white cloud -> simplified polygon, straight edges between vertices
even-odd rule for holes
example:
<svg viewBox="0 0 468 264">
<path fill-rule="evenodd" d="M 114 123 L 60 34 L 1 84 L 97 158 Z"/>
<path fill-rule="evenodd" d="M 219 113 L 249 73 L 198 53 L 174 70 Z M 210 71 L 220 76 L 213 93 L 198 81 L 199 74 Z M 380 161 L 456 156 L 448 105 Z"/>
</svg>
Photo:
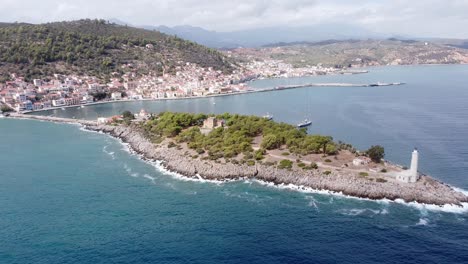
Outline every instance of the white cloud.
<svg viewBox="0 0 468 264">
<path fill-rule="evenodd" d="M 222 31 L 275 26 L 304 26 L 325 23 L 343 23 L 359 25 L 377 32 L 403 34 L 415 36 L 468 37 L 468 32 L 464 32 L 468 25 L 468 0 L 462 0 L 307 0 L 150 0 L 41 0 L 0 0 L 0 19 L 7 22 L 18 21 L 23 21 L 36 23 L 61 20 L 70 20 L 82 18 L 115 18 L 136 25 L 176 25 L 187 24 Z"/>
</svg>

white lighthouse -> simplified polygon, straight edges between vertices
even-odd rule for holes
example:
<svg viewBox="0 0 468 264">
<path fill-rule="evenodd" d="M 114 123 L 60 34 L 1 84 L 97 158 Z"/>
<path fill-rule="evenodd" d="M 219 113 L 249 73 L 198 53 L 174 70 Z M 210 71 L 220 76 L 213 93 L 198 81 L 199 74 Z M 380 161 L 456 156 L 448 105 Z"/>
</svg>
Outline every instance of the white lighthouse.
<svg viewBox="0 0 468 264">
<path fill-rule="evenodd" d="M 415 148 L 412 154 L 410 169 L 402 172 L 396 176 L 397 180 L 408 183 L 412 183 L 416 182 L 419 178 L 418 169 L 418 164 L 419 154 L 417 149 Z"/>
<path fill-rule="evenodd" d="M 410 177 L 409 182 L 416 182 L 418 179 L 418 158 L 419 154 L 417 149 L 415 148 L 413 152 L 412 151 L 412 156 L 410 170 Z"/>
</svg>

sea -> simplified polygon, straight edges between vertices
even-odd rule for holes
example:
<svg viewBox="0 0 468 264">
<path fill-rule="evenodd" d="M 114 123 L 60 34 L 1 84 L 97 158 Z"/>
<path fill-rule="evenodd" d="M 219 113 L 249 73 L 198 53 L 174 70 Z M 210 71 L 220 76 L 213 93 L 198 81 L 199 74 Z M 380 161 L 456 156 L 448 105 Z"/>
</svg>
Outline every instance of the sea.
<svg viewBox="0 0 468 264">
<path fill-rule="evenodd" d="M 468 207 L 447 206 L 441 207 L 383 200 L 373 201 L 313 190 L 299 190 L 293 186 L 278 186 L 250 180 L 223 183 L 189 179 L 165 170 L 158 164 L 143 161 L 118 140 L 103 134 L 86 131 L 78 125 L 0 118 L 0 263 L 295 263 L 468 263 Z M 287 90 L 185 100 L 120 102 L 47 111 L 35 114 L 93 120 L 99 117 L 119 114 L 126 110 L 156 112 L 167 111 L 264 115 L 269 112 L 276 121 L 296 124 L 307 118 L 313 121 L 308 133 L 330 135 L 364 150 L 375 144 L 384 146 L 387 160 L 409 166 L 412 149 L 416 146 L 420 152 L 420 171 L 468 193 L 468 65 L 432 66 L 398 66 L 369 68 L 368 74 L 319 76 L 298 78 L 257 80 L 249 84 L 254 90 L 282 85 L 318 83 L 345 83 L 364 84 L 380 82 L 405 82 L 400 86 L 360 87 L 309 87 Z"/>
</svg>

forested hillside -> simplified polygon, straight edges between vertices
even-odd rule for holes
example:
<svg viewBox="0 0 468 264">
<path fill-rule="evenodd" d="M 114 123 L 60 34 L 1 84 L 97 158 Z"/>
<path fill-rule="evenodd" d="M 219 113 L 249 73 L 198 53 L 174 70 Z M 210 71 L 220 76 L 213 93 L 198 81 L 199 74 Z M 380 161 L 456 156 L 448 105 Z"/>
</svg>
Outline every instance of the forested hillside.
<svg viewBox="0 0 468 264">
<path fill-rule="evenodd" d="M 72 73 L 95 76 L 101 78 L 108 78 L 111 74 L 120 75 L 130 68 L 121 66 L 129 64 L 131 70 L 139 74 L 143 74 L 153 71 L 160 74 L 173 72 L 177 65 L 187 62 L 196 63 L 203 67 L 209 67 L 226 72 L 232 71 L 232 65 L 222 54 L 215 50 L 173 36 L 169 36 L 156 31 L 152 31 L 108 23 L 103 20 L 78 20 L 80 21 L 49 23 L 37 25 L 18 23 L 9 24 L 5 23 L 0 24 L 0 75 L 3 80 L 7 79 L 10 73 L 17 73 L 29 79 L 36 77 L 43 77 L 58 73 L 67 74 Z"/>
</svg>

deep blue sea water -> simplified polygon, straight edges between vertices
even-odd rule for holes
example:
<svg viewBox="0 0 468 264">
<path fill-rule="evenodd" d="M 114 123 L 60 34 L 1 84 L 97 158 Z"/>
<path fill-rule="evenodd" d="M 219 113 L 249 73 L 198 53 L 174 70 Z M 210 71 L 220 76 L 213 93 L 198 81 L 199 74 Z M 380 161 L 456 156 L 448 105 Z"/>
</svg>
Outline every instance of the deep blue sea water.
<svg viewBox="0 0 468 264">
<path fill-rule="evenodd" d="M 468 263 L 468 212 L 450 212 L 383 201 L 375 202 L 317 193 L 305 193 L 267 186 L 254 182 L 213 183 L 188 181 L 167 173 L 129 153 L 125 146 L 105 135 L 83 131 L 78 126 L 35 121 L 0 119 L 0 263 Z M 125 110 L 139 111 L 142 107 L 149 111 L 231 112 L 262 115 L 269 111 L 276 120 L 295 123 L 308 116 L 314 123 L 309 132 L 328 134 L 364 149 L 373 144 L 385 145 L 388 159 L 407 165 L 412 147 L 417 146 L 421 152 L 421 170 L 452 185 L 468 190 L 468 83 L 468 66 L 373 67 L 370 74 L 347 76 L 333 76 L 258 81 L 251 85 L 261 88 L 282 83 L 335 82 L 367 83 L 374 82 L 408 82 L 403 86 L 381 87 L 319 87 L 235 96 L 179 101 L 135 102 L 89 106 L 83 109 L 54 110 L 42 114 L 90 119 L 119 113 Z"/>
</svg>

